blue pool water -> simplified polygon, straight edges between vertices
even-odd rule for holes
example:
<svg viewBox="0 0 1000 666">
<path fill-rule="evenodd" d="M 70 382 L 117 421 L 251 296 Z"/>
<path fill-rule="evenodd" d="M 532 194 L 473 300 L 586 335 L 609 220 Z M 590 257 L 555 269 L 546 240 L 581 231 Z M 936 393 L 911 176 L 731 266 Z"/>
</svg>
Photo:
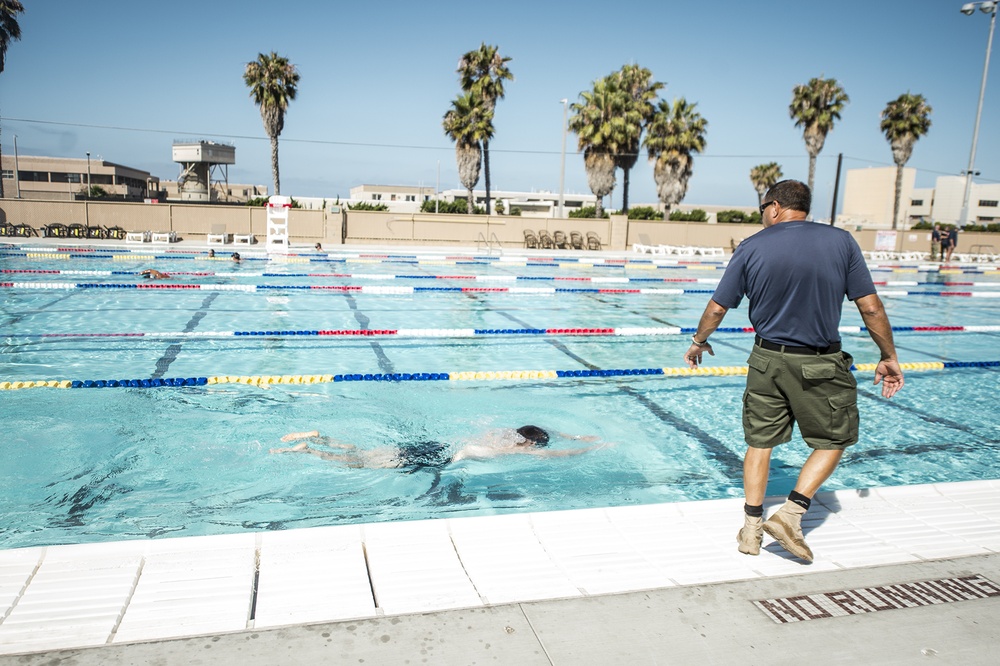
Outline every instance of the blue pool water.
<svg viewBox="0 0 1000 666">
<path fill-rule="evenodd" d="M 155 389 L 31 389 L 0 391 L 6 436 L 0 446 L 0 548 L 435 517 L 706 499 L 741 495 L 742 435 L 739 416 L 743 377 L 618 376 L 517 381 L 352 382 L 278 385 L 267 389 L 237 384 Z M 434 291 L 399 294 L 302 290 L 241 291 L 0 288 L 0 381 L 70 379 L 607 369 L 680 367 L 687 336 L 646 337 L 505 335 L 470 337 L 199 337 L 210 332 L 351 329 L 520 329 L 695 326 L 709 293 L 631 294 L 562 291 L 552 294 Z M 601 284 L 550 278 L 599 277 L 718 279 L 721 266 L 526 264 L 488 260 L 348 259 L 334 252 L 303 265 L 248 261 L 239 266 L 182 255 L 159 259 L 55 259 L 0 252 L 0 269 L 64 271 L 49 274 L 3 273 L 0 282 L 125 284 L 143 282 L 130 273 L 152 266 L 164 271 L 228 273 L 224 275 L 177 275 L 169 284 L 523 286 L 713 289 L 711 282 Z M 828 484 L 829 489 L 1000 478 L 1000 424 L 994 415 L 999 371 L 985 367 L 907 373 L 905 389 L 891 401 L 881 399 L 869 373 L 859 372 L 862 437 Z M 303 455 L 269 455 L 288 431 L 315 429 L 365 448 L 430 440 L 457 446 L 484 431 L 527 423 L 570 434 L 594 434 L 615 446 L 581 456 L 548 460 L 531 457 L 455 463 L 439 470 L 357 470 Z M 944 290 L 1000 292 L 1000 275 L 876 272 L 876 280 L 910 280 L 927 284 L 884 288 L 912 293 L 884 298 L 895 326 L 971 326 L 1000 324 L 1000 299 L 929 295 Z M 897 332 L 897 346 L 903 362 L 1000 360 L 1000 333 Z M 808 450 L 798 439 L 776 451 L 769 493 L 787 493 Z M 743 366 L 752 344 L 751 334 L 718 333 L 710 366 Z M 844 334 L 845 346 L 859 364 L 877 361 L 877 349 L 864 334 Z M 55 333 L 190 333 L 136 337 L 45 337 Z M 729 313 L 725 326 L 748 326 L 745 307 Z M 494 282 L 432 277 L 442 275 L 532 279 Z M 861 324 L 853 304 L 847 303 L 843 325 Z M 349 274 L 353 277 L 301 277 L 305 272 Z M 119 272 L 113 275 L 69 274 L 71 270 Z M 941 286 L 947 281 L 976 281 L 978 286 Z"/>
</svg>

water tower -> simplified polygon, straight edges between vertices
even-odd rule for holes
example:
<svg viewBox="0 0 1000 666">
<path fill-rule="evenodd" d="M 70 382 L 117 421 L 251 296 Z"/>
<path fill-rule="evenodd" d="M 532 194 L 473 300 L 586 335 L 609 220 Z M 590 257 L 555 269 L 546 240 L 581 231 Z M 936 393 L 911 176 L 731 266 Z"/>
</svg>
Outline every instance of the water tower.
<svg viewBox="0 0 1000 666">
<path fill-rule="evenodd" d="M 178 180 L 180 198 L 184 201 L 210 202 L 213 178 L 215 182 L 225 182 L 224 192 L 228 193 L 228 165 L 235 164 L 235 146 L 208 141 L 199 141 L 195 142 L 173 142 L 173 161 L 181 164 L 181 171 Z M 222 179 L 218 177 L 217 172 L 221 172 Z"/>
</svg>

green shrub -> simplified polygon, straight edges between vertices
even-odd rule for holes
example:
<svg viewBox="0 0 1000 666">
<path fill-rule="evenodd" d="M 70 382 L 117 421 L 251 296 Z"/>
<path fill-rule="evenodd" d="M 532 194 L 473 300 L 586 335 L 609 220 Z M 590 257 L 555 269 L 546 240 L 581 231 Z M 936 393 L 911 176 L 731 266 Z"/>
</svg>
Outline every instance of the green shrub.
<svg viewBox="0 0 1000 666">
<path fill-rule="evenodd" d="M 265 207 L 268 203 L 269 197 L 266 196 L 262 197 L 251 198 L 247 200 L 246 205 L 250 207 Z M 298 201 L 291 197 L 291 208 L 302 208 L 302 205 Z"/>
<path fill-rule="evenodd" d="M 747 212 L 736 210 L 725 210 L 717 213 L 717 220 L 719 223 L 742 224 L 761 224 L 761 217 L 759 212 Z"/>
<path fill-rule="evenodd" d="M 421 205 L 420 212 L 429 213 L 433 213 L 437 212 L 451 214 L 467 214 L 467 198 L 456 198 L 454 202 L 450 202 L 439 200 L 425 200 Z M 475 206 L 473 214 L 485 214 L 485 210 L 483 207 Z M 435 212 L 435 204 L 437 204 L 438 210 Z"/>
<path fill-rule="evenodd" d="M 522 214 L 522 210 L 521 208 L 516 206 L 512 206 L 509 212 L 510 217 L 511 216 L 521 216 Z"/>
<path fill-rule="evenodd" d="M 348 210 L 373 211 L 388 211 L 389 209 L 385 203 L 380 202 L 374 203 L 367 201 L 362 201 L 355 204 L 348 204 Z"/>
<path fill-rule="evenodd" d="M 688 212 L 677 210 L 672 211 L 669 217 L 670 221 L 687 221 L 704 222 L 708 220 L 708 215 L 704 210 L 698 209 L 694 209 Z"/>
<path fill-rule="evenodd" d="M 589 219 L 595 218 L 596 206 L 585 206 L 568 213 L 568 218 L 579 218 L 584 219 L 591 218 Z M 603 214 L 603 218 L 608 219 L 610 215 L 609 211 L 605 210 Z"/>
<path fill-rule="evenodd" d="M 663 220 L 663 213 L 656 210 L 652 207 L 648 206 L 631 207 L 628 212 L 628 218 L 631 220 Z"/>
<path fill-rule="evenodd" d="M 921 221 L 911 226 L 911 230 L 929 230 L 933 229 L 933 225 L 934 223 L 926 221 Z"/>
</svg>

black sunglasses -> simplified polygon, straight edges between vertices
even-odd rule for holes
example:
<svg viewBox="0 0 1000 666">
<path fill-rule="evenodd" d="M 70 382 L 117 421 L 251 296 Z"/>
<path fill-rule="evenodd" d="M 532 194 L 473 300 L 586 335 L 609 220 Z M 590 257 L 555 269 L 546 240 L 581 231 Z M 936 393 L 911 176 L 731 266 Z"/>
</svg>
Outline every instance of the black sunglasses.
<svg viewBox="0 0 1000 666">
<path fill-rule="evenodd" d="M 771 201 L 764 203 L 759 206 L 760 214 L 763 215 L 766 208 L 773 204 L 777 200 L 771 200 Z"/>
</svg>

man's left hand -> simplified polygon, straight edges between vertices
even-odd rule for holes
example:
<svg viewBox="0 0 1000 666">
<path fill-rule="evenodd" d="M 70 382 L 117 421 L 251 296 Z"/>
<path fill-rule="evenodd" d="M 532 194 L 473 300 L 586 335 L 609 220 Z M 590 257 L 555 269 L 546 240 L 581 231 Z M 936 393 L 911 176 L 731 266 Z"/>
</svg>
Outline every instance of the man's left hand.
<svg viewBox="0 0 1000 666">
<path fill-rule="evenodd" d="M 703 352 L 708 352 L 708 354 L 714 356 L 714 352 L 711 345 L 707 343 L 703 345 L 698 345 L 692 343 L 684 355 L 684 360 L 690 369 L 696 369 L 702 362 L 702 356 Z"/>
</svg>

